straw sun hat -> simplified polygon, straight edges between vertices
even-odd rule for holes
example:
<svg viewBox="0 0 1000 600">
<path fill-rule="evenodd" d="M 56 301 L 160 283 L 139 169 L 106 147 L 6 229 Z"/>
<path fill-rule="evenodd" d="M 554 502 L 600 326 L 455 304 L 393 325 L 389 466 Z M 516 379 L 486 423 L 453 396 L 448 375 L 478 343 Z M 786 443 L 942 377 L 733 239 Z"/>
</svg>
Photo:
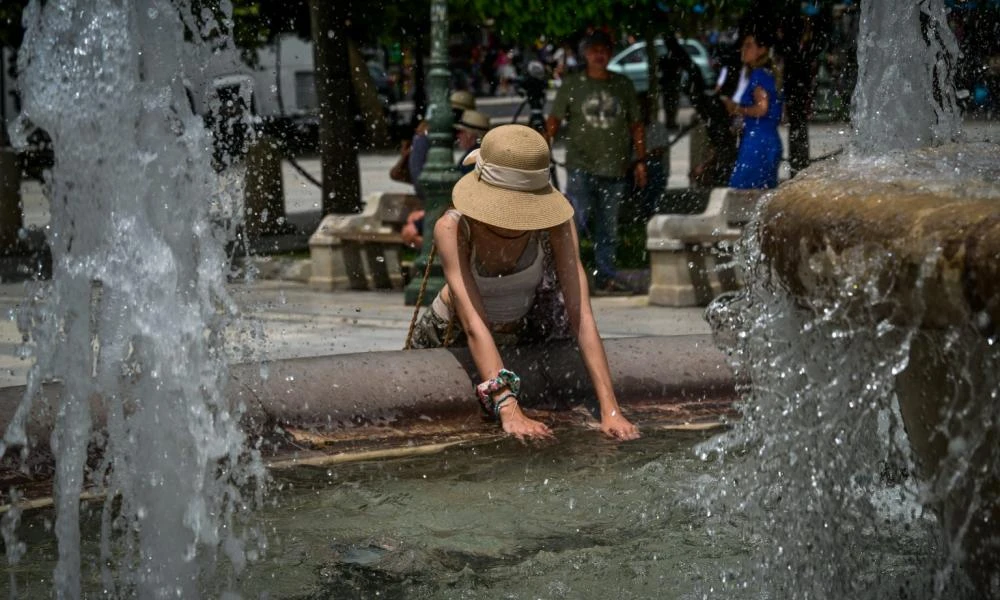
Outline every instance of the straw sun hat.
<svg viewBox="0 0 1000 600">
<path fill-rule="evenodd" d="M 463 111 L 459 121 L 453 125 L 455 128 L 473 131 L 479 133 L 486 133 L 490 128 L 490 120 L 488 116 L 478 111 L 472 109 Z"/>
<path fill-rule="evenodd" d="M 470 110 L 476 108 L 476 101 L 475 97 L 471 92 L 464 90 L 457 90 L 452 93 L 449 98 L 449 101 L 452 108 L 458 110 Z"/>
<path fill-rule="evenodd" d="M 464 164 L 475 164 L 475 169 L 461 178 L 453 188 L 452 197 L 454 207 L 470 218 L 494 226 L 514 230 L 533 230 L 549 228 L 565 222 L 571 218 L 574 211 L 567 199 L 549 183 L 550 149 L 544 138 L 532 128 L 522 125 L 511 124 L 499 126 L 491 130 L 483 137 L 480 150 L 471 152 Z"/>
</svg>

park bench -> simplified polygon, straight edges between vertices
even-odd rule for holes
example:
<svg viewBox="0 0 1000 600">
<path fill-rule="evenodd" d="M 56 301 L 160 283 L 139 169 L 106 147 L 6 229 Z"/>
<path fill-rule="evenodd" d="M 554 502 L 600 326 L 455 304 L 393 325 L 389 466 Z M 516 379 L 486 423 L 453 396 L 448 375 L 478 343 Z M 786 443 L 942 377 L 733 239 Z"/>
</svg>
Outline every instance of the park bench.
<svg viewBox="0 0 1000 600">
<path fill-rule="evenodd" d="M 309 241 L 311 264 L 310 287 L 335 290 L 401 289 L 406 282 L 406 274 L 401 256 L 405 246 L 400 232 L 410 213 L 422 205 L 417 195 L 379 192 L 368 195 L 362 214 L 333 214 L 325 216 Z"/>
<path fill-rule="evenodd" d="M 706 209 L 700 214 L 656 214 L 647 223 L 647 249 L 650 259 L 649 304 L 678 307 L 687 306 L 705 306 L 721 292 L 738 289 L 741 285 L 733 262 L 733 248 L 742 235 L 744 225 L 751 220 L 763 190 L 712 189 Z"/>
</svg>

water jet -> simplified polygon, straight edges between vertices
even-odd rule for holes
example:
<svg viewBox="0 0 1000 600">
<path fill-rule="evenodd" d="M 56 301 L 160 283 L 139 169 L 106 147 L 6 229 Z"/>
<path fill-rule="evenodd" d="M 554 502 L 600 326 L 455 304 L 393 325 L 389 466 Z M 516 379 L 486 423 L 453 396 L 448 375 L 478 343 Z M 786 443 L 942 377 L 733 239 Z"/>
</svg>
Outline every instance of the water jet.
<svg viewBox="0 0 1000 600">
<path fill-rule="evenodd" d="M 913 3 L 871 2 L 862 4 L 859 38 L 859 81 L 854 97 L 855 143 L 841 159 L 814 166 L 763 199 L 744 244 L 747 293 L 715 303 L 709 313 L 734 352 L 736 371 L 749 378 L 751 388 L 733 448 L 752 447 L 760 456 L 756 473 L 741 472 L 746 496 L 739 505 L 767 523 L 781 522 L 783 529 L 767 535 L 755 580 L 790 597 L 836 597 L 872 589 L 873 581 L 857 579 L 858 561 L 846 550 L 887 522 L 916 518 L 928 510 L 940 536 L 939 559 L 931 565 L 933 597 L 995 597 L 1000 591 L 1000 503 L 1000 463 L 996 328 L 998 315 L 997 265 L 1000 258 L 1000 139 L 988 124 L 960 122 L 952 78 L 958 51 L 941 1 Z M 778 498 L 796 503 L 789 514 L 776 521 L 772 513 Z"/>
</svg>

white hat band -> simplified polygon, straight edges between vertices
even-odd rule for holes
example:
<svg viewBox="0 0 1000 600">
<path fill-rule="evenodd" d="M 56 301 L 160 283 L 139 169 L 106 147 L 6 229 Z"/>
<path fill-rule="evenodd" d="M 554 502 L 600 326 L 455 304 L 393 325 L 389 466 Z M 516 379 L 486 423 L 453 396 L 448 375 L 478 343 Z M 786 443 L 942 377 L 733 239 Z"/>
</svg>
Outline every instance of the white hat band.
<svg viewBox="0 0 1000 600">
<path fill-rule="evenodd" d="M 486 162 L 477 149 L 473 151 L 476 163 L 475 170 L 480 180 L 497 187 L 518 191 L 536 191 L 548 186 L 550 181 L 548 168 L 536 170 L 526 170 L 502 166 Z M 466 160 L 472 159 L 471 155 Z"/>
</svg>

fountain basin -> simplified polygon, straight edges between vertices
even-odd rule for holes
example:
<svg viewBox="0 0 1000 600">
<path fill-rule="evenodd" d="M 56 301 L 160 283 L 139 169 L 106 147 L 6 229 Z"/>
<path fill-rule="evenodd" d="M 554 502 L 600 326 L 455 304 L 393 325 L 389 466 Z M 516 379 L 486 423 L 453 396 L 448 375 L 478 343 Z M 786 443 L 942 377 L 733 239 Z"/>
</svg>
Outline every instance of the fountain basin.
<svg viewBox="0 0 1000 600">
<path fill-rule="evenodd" d="M 941 519 L 945 537 L 956 559 L 986 595 L 997 592 L 1000 558 L 1000 417 L 996 369 L 1000 356 L 995 342 L 1000 315 L 1000 169 L 1000 146 L 983 142 L 898 153 L 862 165 L 851 161 L 815 168 L 781 187 L 761 206 L 758 235 L 765 268 L 795 306 L 830 327 L 831 335 L 891 329 L 904 332 L 905 366 L 895 376 L 895 391 L 926 505 L 933 507 Z"/>
<path fill-rule="evenodd" d="M 500 433 L 495 423 L 485 418 L 471 390 L 478 377 L 468 349 L 458 348 L 348 354 L 290 359 L 268 363 L 232 365 L 225 395 L 234 405 L 243 405 L 243 429 L 271 441 L 263 449 L 273 464 L 288 460 L 321 462 L 337 452 L 369 457 L 371 453 L 422 445 L 432 449 L 457 441 L 469 441 Z M 618 400 L 641 426 L 698 428 L 714 426 L 729 413 L 736 395 L 734 377 L 724 354 L 717 349 L 709 335 L 690 335 L 607 339 L 605 345 Z M 524 403 L 542 417 L 566 424 L 596 424 L 591 411 L 597 404 L 577 347 L 570 343 L 555 343 L 544 347 L 518 348 L 504 353 L 507 366 L 523 377 Z M 55 418 L 48 407 L 57 406 L 62 385 L 52 384 L 43 387 L 43 401 L 37 401 L 25 427 L 35 461 L 49 461 L 45 450 Z M 0 427 L 6 429 L 24 393 L 24 387 L 0 388 Z M 104 426 L 103 400 L 94 397 L 92 407 L 96 429 Z"/>
<path fill-rule="evenodd" d="M 761 213 L 762 249 L 792 295 L 805 299 L 818 296 L 839 297 L 843 276 L 852 274 L 844 269 L 862 268 L 864 276 L 877 276 L 867 282 L 888 291 L 892 288 L 904 292 L 893 294 L 891 301 L 918 302 L 900 314 L 921 316 L 921 327 L 937 328 L 968 323 L 973 319 L 988 331 L 1000 321 L 1000 203 L 1000 184 L 976 180 L 931 184 L 927 179 L 848 178 L 823 168 L 789 182 L 774 194 Z M 1000 147 L 984 143 L 981 151 L 997 157 Z M 1000 167 L 995 168 L 982 176 L 1000 178 Z M 934 153 L 928 152 L 920 158 L 931 161 Z M 914 293 L 913 286 L 919 284 L 922 293 Z M 877 261 L 879 271 L 868 269 Z"/>
</svg>

